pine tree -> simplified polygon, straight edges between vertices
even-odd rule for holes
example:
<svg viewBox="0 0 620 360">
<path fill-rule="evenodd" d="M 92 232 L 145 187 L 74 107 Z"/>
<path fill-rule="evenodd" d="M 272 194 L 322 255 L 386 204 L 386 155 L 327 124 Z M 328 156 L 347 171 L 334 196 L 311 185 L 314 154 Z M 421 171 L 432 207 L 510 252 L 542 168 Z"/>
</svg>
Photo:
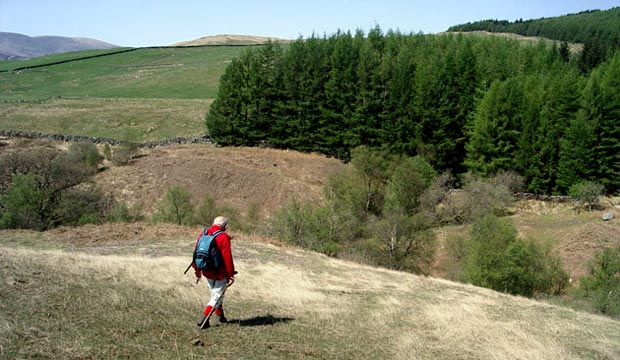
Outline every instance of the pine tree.
<svg viewBox="0 0 620 360">
<path fill-rule="evenodd" d="M 512 78 L 504 82 L 495 81 L 485 95 L 478 106 L 469 129 L 469 140 L 466 145 L 467 153 L 465 164 L 471 171 L 483 176 L 492 175 L 503 170 L 510 170 L 516 167 L 515 158 L 521 127 L 520 109 L 523 97 L 521 87 L 517 79 Z"/>
<path fill-rule="evenodd" d="M 586 115 L 593 125 L 593 129 L 596 136 L 595 150 L 597 174 L 597 181 L 604 185 L 607 192 L 612 193 L 620 190 L 620 74 L 620 52 L 617 52 L 610 60 L 592 73 L 584 92 L 584 107 Z"/>
<path fill-rule="evenodd" d="M 434 166 L 441 169 L 451 169 L 455 174 L 463 171 L 462 165 L 465 155 L 465 136 L 464 131 L 468 116 L 473 111 L 475 90 L 477 86 L 476 59 L 473 53 L 471 43 L 463 36 L 447 36 L 439 40 L 434 50 L 422 64 L 418 67 L 415 79 L 417 112 L 419 120 L 417 134 L 420 153 L 431 159 Z"/>
<path fill-rule="evenodd" d="M 562 41 L 559 48 L 559 56 L 562 61 L 567 63 L 570 59 L 570 52 L 568 44 L 566 41 Z"/>
<path fill-rule="evenodd" d="M 582 112 L 572 120 L 563 137 L 560 142 L 560 147 L 556 191 L 566 194 L 570 187 L 582 181 L 592 179 L 594 159 L 594 153 L 593 149 L 595 138 L 591 124 Z"/>
<path fill-rule="evenodd" d="M 382 60 L 385 40 L 381 29 L 377 26 L 370 31 L 360 50 L 360 55 L 357 70 L 356 102 L 353 117 L 352 136 L 361 144 L 373 147 L 380 146 L 382 137 L 381 128 L 381 117 L 380 115 L 383 110 L 383 105 L 387 96 L 387 89 L 386 78 L 382 64 Z"/>
<path fill-rule="evenodd" d="M 579 65 L 583 73 L 589 72 L 603 62 L 605 58 L 606 52 L 605 47 L 597 36 L 592 36 L 587 39 L 584 45 L 579 61 Z"/>
<path fill-rule="evenodd" d="M 251 125 L 251 87 L 250 78 L 252 55 L 250 52 L 245 52 L 238 59 L 234 59 L 226 69 L 220 80 L 217 98 L 212 104 L 205 120 L 208 135 L 217 142 L 223 145 L 249 145 L 251 140 L 246 135 Z"/>
<path fill-rule="evenodd" d="M 322 139 L 321 152 L 330 153 L 342 158 L 348 157 L 348 149 L 352 146 L 358 146 L 358 142 L 347 137 L 350 132 L 350 119 L 353 115 L 355 100 L 355 85 L 357 81 L 356 67 L 359 61 L 359 50 L 354 46 L 353 38 L 350 33 L 338 34 L 330 40 L 334 44 L 329 61 L 329 72 L 325 87 L 325 100 L 321 107 L 321 130 L 320 135 Z"/>
</svg>

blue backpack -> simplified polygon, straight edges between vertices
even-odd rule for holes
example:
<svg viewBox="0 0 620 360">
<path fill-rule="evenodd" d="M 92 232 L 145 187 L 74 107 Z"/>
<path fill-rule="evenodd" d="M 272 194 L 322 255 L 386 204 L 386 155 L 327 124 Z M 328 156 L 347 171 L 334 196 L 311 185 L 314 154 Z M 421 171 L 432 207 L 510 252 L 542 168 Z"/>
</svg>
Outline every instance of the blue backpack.
<svg viewBox="0 0 620 360">
<path fill-rule="evenodd" d="M 215 241 L 216 236 L 224 231 L 217 231 L 210 235 L 207 234 L 207 229 L 205 229 L 197 242 L 193 255 L 193 262 L 198 270 L 215 270 L 223 265 L 223 259 Z"/>
</svg>

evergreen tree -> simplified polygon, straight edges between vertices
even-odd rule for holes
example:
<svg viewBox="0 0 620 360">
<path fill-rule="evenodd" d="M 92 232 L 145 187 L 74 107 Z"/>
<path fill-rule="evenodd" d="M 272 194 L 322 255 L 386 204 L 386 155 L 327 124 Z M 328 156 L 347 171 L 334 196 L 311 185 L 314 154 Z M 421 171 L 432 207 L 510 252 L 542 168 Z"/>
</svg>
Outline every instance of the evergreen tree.
<svg viewBox="0 0 620 360">
<path fill-rule="evenodd" d="M 568 44 L 566 41 L 562 41 L 558 51 L 559 51 L 559 55 L 560 59 L 564 62 L 569 62 L 570 58 L 570 52 Z"/>
<path fill-rule="evenodd" d="M 393 152 L 400 154 L 415 155 L 417 147 L 416 134 L 416 116 L 412 105 L 414 101 L 415 91 L 415 75 L 416 63 L 415 44 L 411 43 L 422 38 L 422 36 L 410 37 L 404 37 L 393 59 L 393 67 L 391 75 L 388 81 L 388 95 L 385 106 L 387 110 L 391 115 L 391 119 L 385 120 L 383 125 L 384 133 L 388 140 L 386 141 Z"/>
<path fill-rule="evenodd" d="M 303 135 L 308 129 L 308 125 L 305 119 L 305 115 L 309 106 L 308 77 L 306 66 L 306 62 L 308 49 L 305 43 L 300 41 L 296 41 L 291 43 L 288 49 L 283 56 L 282 65 L 282 89 L 283 96 L 280 102 L 276 104 L 275 115 L 272 124 L 270 134 L 269 143 L 274 146 L 282 148 L 286 148 L 303 149 L 309 147 Z"/>
<path fill-rule="evenodd" d="M 353 124 L 352 131 L 353 141 L 357 140 L 359 144 L 366 145 L 373 147 L 380 146 L 382 137 L 381 128 L 381 114 L 387 95 L 387 87 L 383 64 L 382 60 L 384 47 L 384 38 L 381 29 L 377 26 L 370 31 L 360 50 L 359 62 L 357 68 L 357 78 L 355 110 L 353 116 Z"/>
<path fill-rule="evenodd" d="M 252 53 L 247 51 L 238 58 L 233 60 L 232 62 L 226 69 L 220 80 L 217 98 L 211 105 L 205 121 L 208 135 L 223 145 L 246 145 L 251 144 L 252 139 L 246 137 L 249 128 L 251 128 L 251 109 L 252 95 L 250 77 L 251 73 Z"/>
<path fill-rule="evenodd" d="M 521 128 L 520 109 L 523 98 L 521 87 L 517 79 L 513 78 L 503 82 L 497 81 L 493 83 L 479 104 L 470 127 L 469 140 L 466 145 L 467 153 L 465 164 L 473 172 L 483 176 L 489 176 L 504 170 L 510 170 L 516 167 L 515 156 Z"/>
<path fill-rule="evenodd" d="M 281 96 L 281 90 L 283 86 L 283 80 L 281 74 L 282 49 L 279 44 L 269 43 L 257 49 L 253 59 L 250 74 L 250 86 L 252 106 L 251 116 L 252 124 L 245 135 L 254 143 L 258 143 L 268 139 Z"/>
<path fill-rule="evenodd" d="M 592 179 L 594 159 L 594 150 L 595 136 L 591 125 L 582 112 L 572 120 L 560 142 L 560 146 L 557 181 L 556 190 L 562 193 L 566 193 L 571 186 L 585 180 Z"/>
<path fill-rule="evenodd" d="M 342 158 L 348 157 L 349 147 L 359 145 L 358 140 L 349 138 L 351 122 L 347 120 L 352 118 L 354 110 L 357 76 L 356 70 L 359 62 L 359 51 L 356 47 L 351 33 L 338 34 L 332 39 L 333 47 L 329 61 L 329 74 L 325 86 L 325 101 L 321 107 L 321 119 L 323 126 L 321 127 L 322 147 L 321 152 L 330 153 Z"/>
<path fill-rule="evenodd" d="M 579 61 L 579 65 L 583 73 L 587 73 L 596 67 L 604 61 L 606 51 L 600 40 L 597 36 L 591 36 L 585 43 Z"/>
<path fill-rule="evenodd" d="M 528 190 L 538 193 L 542 191 L 540 182 L 547 179 L 541 179 L 541 173 L 544 166 L 544 160 L 538 155 L 543 155 L 538 151 L 545 147 L 546 137 L 542 131 L 548 131 L 550 127 L 550 118 L 543 116 L 543 104 L 547 91 L 546 84 L 547 78 L 543 76 L 533 75 L 534 76 L 521 77 L 517 80 L 523 87 L 523 99 L 519 109 L 520 125 L 520 131 L 518 141 L 518 145 L 514 152 L 515 156 L 514 161 L 515 165 L 513 169 L 524 176 L 526 182 L 530 185 Z"/>
<path fill-rule="evenodd" d="M 596 138 L 595 147 L 596 181 L 604 185 L 607 192 L 612 194 L 620 189 L 620 70 L 620 52 L 617 52 L 610 60 L 592 73 L 584 92 L 584 108 L 587 118 L 591 121 Z"/>
</svg>

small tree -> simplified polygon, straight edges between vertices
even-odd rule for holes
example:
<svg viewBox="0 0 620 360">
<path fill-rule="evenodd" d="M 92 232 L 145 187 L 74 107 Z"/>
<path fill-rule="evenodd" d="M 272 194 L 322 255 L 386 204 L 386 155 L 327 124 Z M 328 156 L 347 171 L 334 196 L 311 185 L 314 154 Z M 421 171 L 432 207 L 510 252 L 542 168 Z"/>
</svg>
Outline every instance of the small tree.
<svg viewBox="0 0 620 360">
<path fill-rule="evenodd" d="M 471 224 L 470 236 L 467 242 L 467 256 L 465 262 L 465 270 L 467 279 L 474 285 L 485 287 L 500 291 L 507 291 L 507 285 L 504 276 L 504 268 L 507 264 L 506 255 L 510 245 L 516 241 L 517 232 L 515 226 L 492 215 L 488 215 L 479 218 Z"/>
<path fill-rule="evenodd" d="M 568 277 L 562 269 L 558 258 L 545 251 L 533 241 L 528 242 L 518 239 L 516 227 L 511 223 L 492 215 L 488 215 L 475 220 L 471 227 L 470 236 L 466 241 L 465 258 L 465 277 L 473 284 L 516 295 L 521 295 L 530 297 L 537 293 L 548 294 L 557 294 L 562 292 L 567 283 Z"/>
<path fill-rule="evenodd" d="M 239 222 L 235 227 L 244 232 L 251 233 L 259 228 L 263 220 L 263 212 L 262 205 L 258 203 L 251 203 L 248 208 L 244 216 L 239 218 Z"/>
<path fill-rule="evenodd" d="M 129 207 L 126 202 L 117 202 L 119 203 L 114 203 L 114 205 L 106 216 L 105 220 L 109 222 L 120 223 L 129 223 L 143 220 L 142 209 L 142 204 L 139 203 Z"/>
<path fill-rule="evenodd" d="M 620 246 L 611 248 L 607 248 L 597 255 L 595 259 L 590 265 L 589 270 L 589 274 L 581 279 L 581 293 L 583 297 L 592 299 L 597 310 L 604 314 L 616 317 L 620 317 Z"/>
<path fill-rule="evenodd" d="M 120 166 L 127 165 L 138 153 L 140 148 L 140 144 L 138 140 L 138 136 L 137 132 L 129 128 L 125 130 L 123 135 L 123 139 L 120 146 L 117 146 L 112 152 L 111 156 L 111 160 L 115 165 Z"/>
<path fill-rule="evenodd" d="M 579 205 L 587 206 L 588 210 L 592 211 L 594 205 L 598 204 L 598 197 L 602 194 L 603 190 L 603 186 L 595 182 L 589 181 L 578 183 L 570 187 L 568 193 L 571 198 L 578 202 L 578 206 Z"/>
<path fill-rule="evenodd" d="M 383 208 L 385 193 L 385 188 L 391 175 L 392 157 L 386 149 L 378 150 L 372 150 L 366 146 L 360 146 L 351 150 L 351 163 L 356 171 L 361 180 L 365 196 L 364 199 L 364 212 L 366 216 L 373 214 L 376 215 L 380 214 Z"/>
<path fill-rule="evenodd" d="M 391 211 L 402 211 L 408 215 L 412 215 L 420 210 L 420 198 L 425 189 L 429 188 L 437 175 L 431 165 L 422 157 L 417 156 L 412 158 L 403 158 L 397 166 L 389 180 L 386 190 L 384 210 L 383 213 L 385 214 Z"/>
<path fill-rule="evenodd" d="M 112 152 L 110 145 L 107 142 L 103 147 L 103 155 L 105 159 L 106 160 L 110 161 L 111 160 Z"/>
<path fill-rule="evenodd" d="M 94 169 L 103 161 L 103 156 L 99 152 L 95 144 L 87 142 L 73 142 L 69 147 L 67 155 L 73 162 L 83 163 Z"/>
<path fill-rule="evenodd" d="M 271 219 L 268 234 L 290 243 L 303 246 L 310 228 L 309 223 L 311 211 L 310 207 L 306 204 L 301 203 L 294 198 L 292 201 L 278 210 Z"/>
<path fill-rule="evenodd" d="M 430 266 L 434 260 L 435 238 L 430 228 L 428 220 L 421 214 L 410 216 L 393 213 L 373 225 L 375 239 L 379 244 L 380 253 L 377 263 L 392 269 L 408 271 L 420 274 L 428 274 L 430 271 Z"/>
<path fill-rule="evenodd" d="M 195 223 L 194 210 L 191 200 L 191 192 L 180 186 L 174 186 L 169 188 L 164 197 L 157 205 L 155 213 L 153 217 L 153 222 L 165 222 L 174 223 L 180 225 L 191 225 Z"/>
<path fill-rule="evenodd" d="M 218 217 L 218 211 L 215 200 L 210 196 L 208 195 L 204 198 L 203 198 L 196 210 L 195 220 L 199 224 L 205 226 L 209 226 L 212 222 L 217 215 Z"/>
<path fill-rule="evenodd" d="M 466 180 L 466 183 L 460 191 L 449 194 L 438 208 L 438 220 L 442 223 L 452 223 L 463 224 L 472 222 L 475 219 L 490 214 L 501 216 L 508 214 L 510 208 L 514 203 L 514 198 L 508 187 L 493 180 L 486 180 L 473 177 Z"/>
<path fill-rule="evenodd" d="M 15 174 L 6 194 L 0 197 L 0 228 L 19 228 L 39 230 L 46 230 L 50 225 L 50 218 L 48 214 L 52 205 L 49 191 L 42 187 L 40 183 L 40 178 L 33 174 Z"/>
<path fill-rule="evenodd" d="M 64 192 L 55 207 L 53 213 L 55 218 L 63 219 L 62 222 L 65 225 L 73 225 L 95 224 L 100 222 L 100 217 L 99 202 L 104 198 L 99 190 L 90 184 L 89 186 L 84 186 L 79 189 L 72 189 Z"/>
</svg>

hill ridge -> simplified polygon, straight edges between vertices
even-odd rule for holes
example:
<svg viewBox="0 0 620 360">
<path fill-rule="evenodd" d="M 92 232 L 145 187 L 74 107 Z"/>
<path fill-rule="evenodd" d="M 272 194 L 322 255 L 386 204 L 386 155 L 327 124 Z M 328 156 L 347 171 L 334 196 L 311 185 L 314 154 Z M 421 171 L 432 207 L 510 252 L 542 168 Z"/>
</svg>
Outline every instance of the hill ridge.
<svg viewBox="0 0 620 360">
<path fill-rule="evenodd" d="M 213 45 L 251 45 L 264 44 L 270 41 L 282 43 L 290 42 L 290 39 L 286 39 L 271 37 L 248 35 L 221 34 L 217 35 L 210 35 L 191 40 L 175 43 L 169 46 L 173 47 L 178 46 L 190 46 Z"/>
<path fill-rule="evenodd" d="M 48 35 L 31 37 L 23 34 L 7 32 L 0 32 L 0 60 L 23 60 L 50 54 L 87 50 L 110 49 L 117 48 L 120 46 L 99 40 L 85 37 L 69 37 Z"/>
</svg>

